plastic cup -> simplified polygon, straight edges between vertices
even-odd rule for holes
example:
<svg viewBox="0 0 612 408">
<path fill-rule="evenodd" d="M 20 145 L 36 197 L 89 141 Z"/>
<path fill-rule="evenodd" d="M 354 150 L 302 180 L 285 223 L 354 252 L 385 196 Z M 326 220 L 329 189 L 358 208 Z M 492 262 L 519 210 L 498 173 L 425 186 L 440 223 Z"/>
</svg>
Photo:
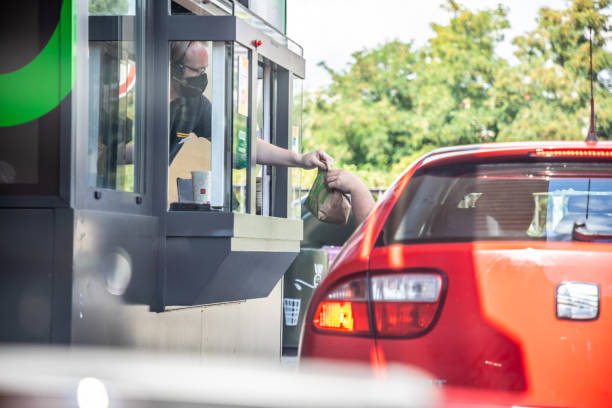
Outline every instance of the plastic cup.
<svg viewBox="0 0 612 408">
<path fill-rule="evenodd" d="M 211 194 L 210 195 L 211 181 L 211 171 L 191 171 L 193 188 L 193 202 L 200 204 L 210 204 L 210 200 Z"/>
</svg>

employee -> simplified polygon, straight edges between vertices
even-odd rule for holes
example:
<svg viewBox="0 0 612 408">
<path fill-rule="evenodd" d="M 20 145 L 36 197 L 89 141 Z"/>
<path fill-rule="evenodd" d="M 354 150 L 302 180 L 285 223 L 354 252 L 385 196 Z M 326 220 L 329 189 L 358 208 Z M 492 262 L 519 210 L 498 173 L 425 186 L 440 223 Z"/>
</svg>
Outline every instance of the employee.
<svg viewBox="0 0 612 408">
<path fill-rule="evenodd" d="M 203 94 L 208 84 L 207 70 L 209 65 L 209 58 L 206 43 L 201 41 L 174 41 L 171 46 L 170 119 L 169 150 L 169 162 L 172 162 L 191 133 L 195 133 L 198 137 L 211 138 L 211 103 Z M 322 150 L 300 154 L 275 146 L 258 138 L 256 149 L 256 163 L 259 164 L 302 168 L 307 169 L 319 168 L 325 170 L 333 164 L 333 159 Z"/>
</svg>

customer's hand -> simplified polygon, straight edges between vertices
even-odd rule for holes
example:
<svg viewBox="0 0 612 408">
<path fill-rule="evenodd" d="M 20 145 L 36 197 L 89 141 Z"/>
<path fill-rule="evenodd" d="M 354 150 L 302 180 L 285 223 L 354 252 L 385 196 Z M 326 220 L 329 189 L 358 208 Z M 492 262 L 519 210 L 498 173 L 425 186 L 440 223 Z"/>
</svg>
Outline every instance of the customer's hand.
<svg viewBox="0 0 612 408">
<path fill-rule="evenodd" d="M 339 169 L 328 170 L 325 181 L 328 187 L 334 189 L 338 190 L 344 193 L 350 194 L 354 190 L 359 187 L 363 184 L 360 179 L 353 174 L 345 170 Z"/>
<path fill-rule="evenodd" d="M 375 204 L 372 195 L 364 183 L 355 175 L 345 170 L 336 169 L 327 171 L 325 182 L 329 188 L 336 189 L 346 194 L 350 194 L 356 224 L 360 224 L 367 216 L 374 207 Z"/>
<path fill-rule="evenodd" d="M 313 152 L 306 153 L 301 156 L 301 163 L 300 167 L 305 169 L 309 169 L 318 168 L 322 170 L 326 170 L 331 169 L 334 159 L 322 150 L 317 150 Z"/>
</svg>

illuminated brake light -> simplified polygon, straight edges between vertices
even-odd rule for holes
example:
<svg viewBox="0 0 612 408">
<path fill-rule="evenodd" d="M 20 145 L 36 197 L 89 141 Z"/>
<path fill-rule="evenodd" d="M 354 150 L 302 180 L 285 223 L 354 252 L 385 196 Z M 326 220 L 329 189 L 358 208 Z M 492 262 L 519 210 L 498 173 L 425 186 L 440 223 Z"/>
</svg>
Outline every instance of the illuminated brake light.
<svg viewBox="0 0 612 408">
<path fill-rule="evenodd" d="M 323 302 L 319 305 L 314 322 L 316 327 L 332 329 L 337 329 L 350 332 L 354 331 L 354 321 L 351 302 L 339 302 L 334 301 L 330 302 Z"/>
<path fill-rule="evenodd" d="M 584 149 L 538 149 L 530 154 L 530 155 L 538 157 L 577 157 L 600 158 L 608 158 L 612 157 L 612 150 L 606 149 L 586 148 Z"/>
<path fill-rule="evenodd" d="M 336 287 L 326 295 L 326 296 L 318 305 L 313 320 L 313 324 L 318 330 L 351 333 L 366 333 L 370 332 L 367 301 L 367 287 L 365 278 L 359 278 L 344 283 Z"/>
<path fill-rule="evenodd" d="M 437 314 L 440 304 L 443 282 L 441 275 L 434 273 L 400 273 L 396 274 L 378 275 L 371 278 L 372 296 L 374 311 L 375 326 L 378 333 L 384 336 L 414 336 L 422 334 L 430 328 Z"/>
</svg>

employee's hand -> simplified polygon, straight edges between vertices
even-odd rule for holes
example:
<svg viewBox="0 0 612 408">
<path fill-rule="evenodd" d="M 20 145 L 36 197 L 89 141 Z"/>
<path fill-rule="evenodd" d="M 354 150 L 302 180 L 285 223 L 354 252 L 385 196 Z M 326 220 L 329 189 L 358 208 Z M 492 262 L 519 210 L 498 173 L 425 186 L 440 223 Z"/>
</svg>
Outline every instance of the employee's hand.
<svg viewBox="0 0 612 408">
<path fill-rule="evenodd" d="M 274 166 L 297 167 L 308 169 L 318 168 L 324 170 L 330 169 L 333 164 L 333 159 L 321 149 L 310 153 L 300 154 L 274 145 L 257 138 L 256 158 L 257 164 L 261 164 Z"/>
<path fill-rule="evenodd" d="M 301 158 L 301 167 L 307 169 L 318 168 L 322 170 L 330 170 L 334 162 L 333 158 L 326 153 L 322 150 L 316 150 L 316 151 L 308 153 L 303 154 Z"/>
</svg>

